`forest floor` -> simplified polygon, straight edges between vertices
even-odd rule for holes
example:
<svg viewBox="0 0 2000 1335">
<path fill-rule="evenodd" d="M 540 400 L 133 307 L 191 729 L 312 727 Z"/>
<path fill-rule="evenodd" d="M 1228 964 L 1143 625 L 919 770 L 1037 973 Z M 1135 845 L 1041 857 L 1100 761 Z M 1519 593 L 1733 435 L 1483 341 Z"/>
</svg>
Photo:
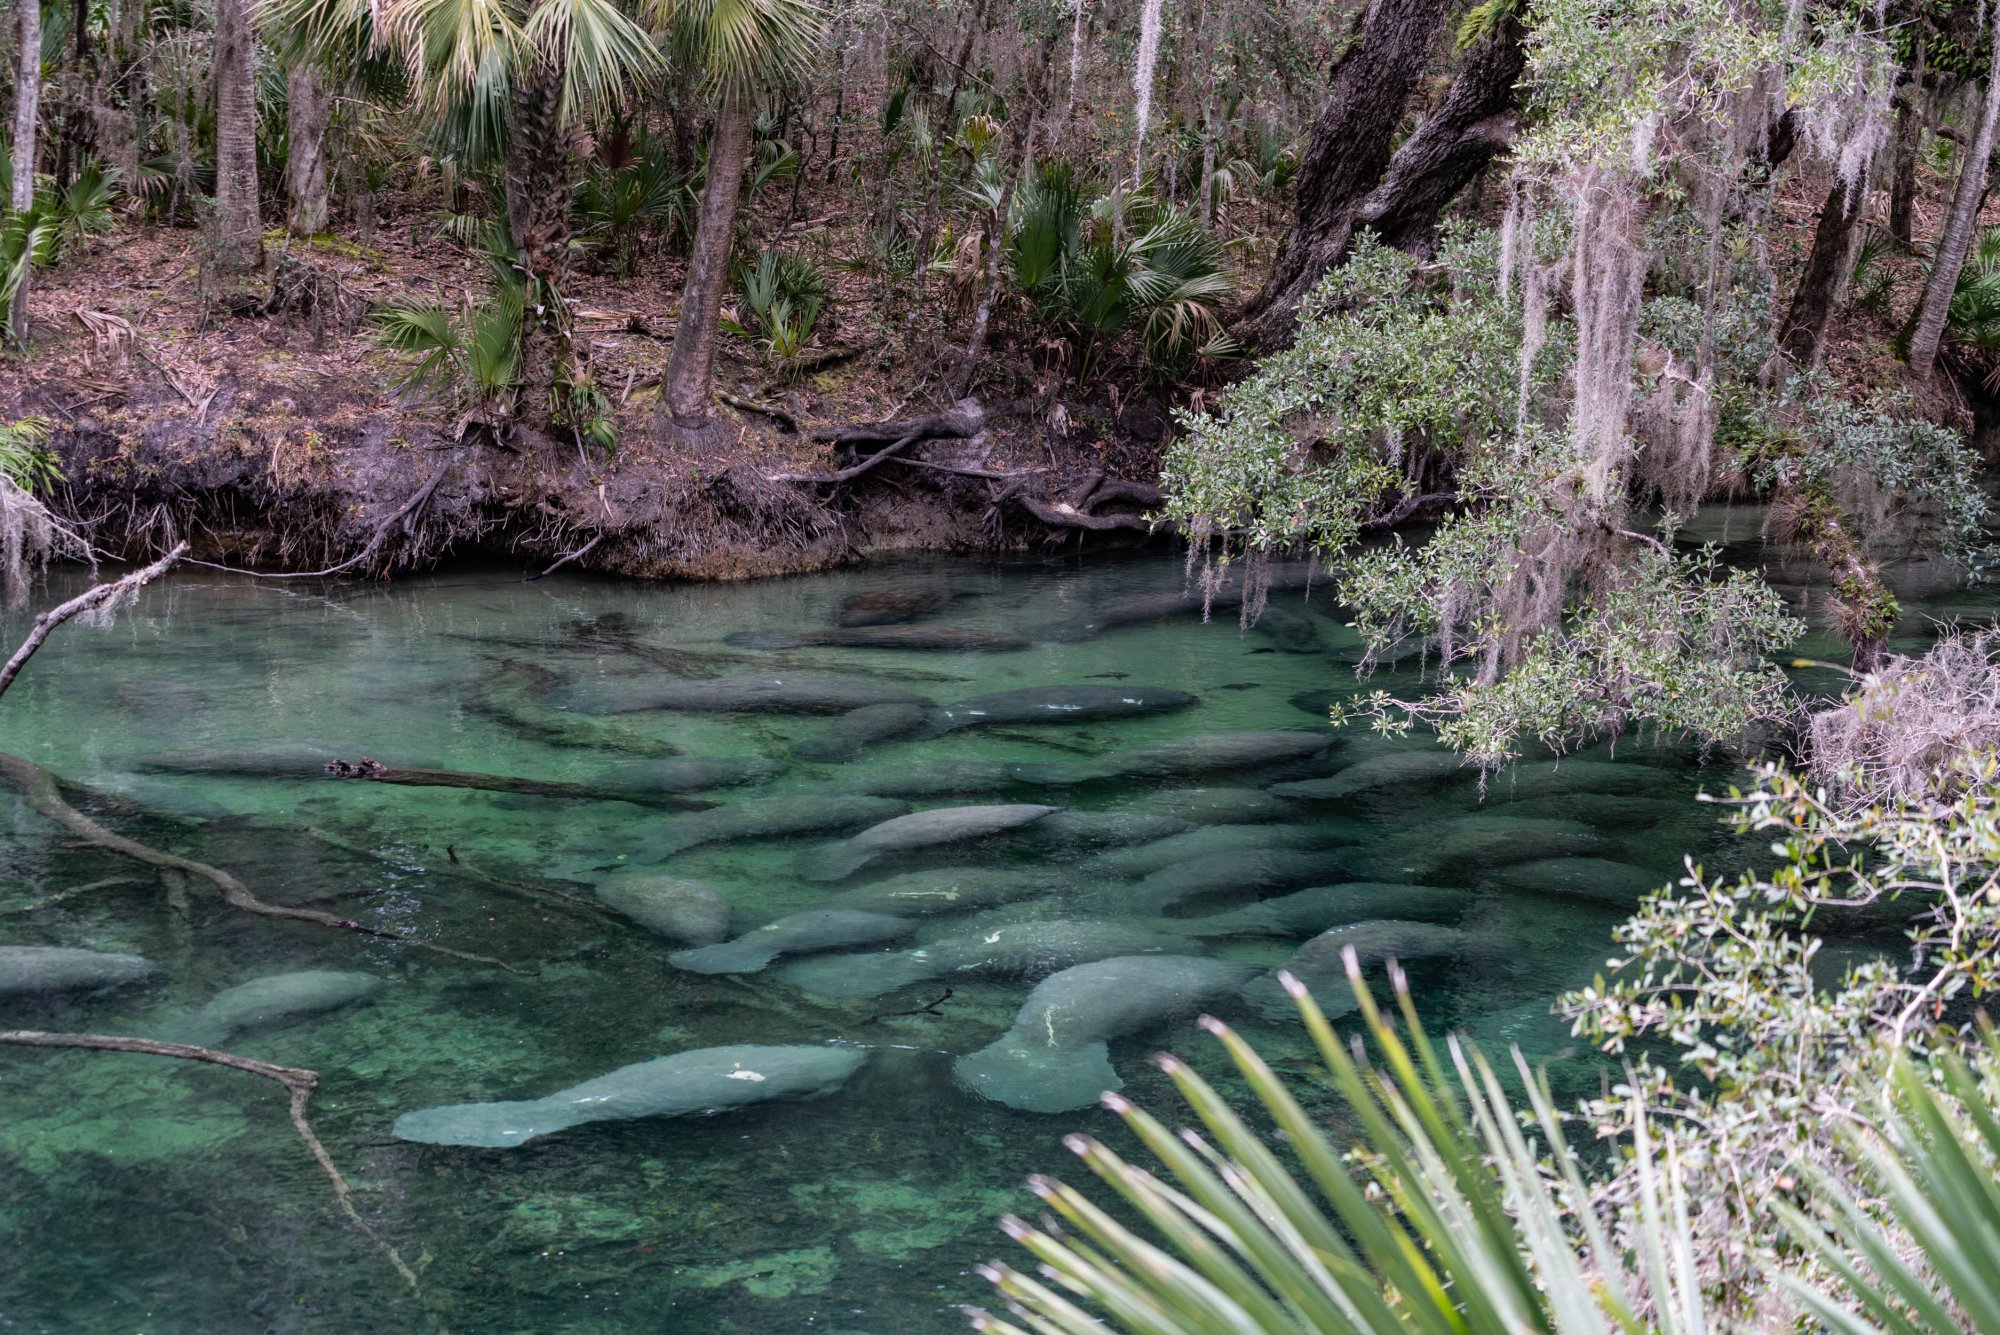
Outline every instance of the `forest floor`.
<svg viewBox="0 0 2000 1335">
<path fill-rule="evenodd" d="M 557 442 L 512 449 L 458 433 L 454 412 L 396 390 L 406 360 L 369 339 L 365 311 L 402 298 L 476 302 L 485 283 L 477 262 L 444 235 L 434 200 L 389 200 L 370 238 L 270 239 L 269 278 L 227 290 L 206 282 L 200 231 L 129 222 L 35 279 L 33 352 L 0 371 L 0 422 L 36 412 L 53 421 L 68 481 L 63 503 L 105 549 L 133 556 L 187 536 L 199 558 L 245 567 L 389 573 L 453 554 L 502 554 L 534 569 L 589 546 L 585 567 L 644 577 L 734 578 L 815 569 L 890 549 L 1017 549 L 1065 541 L 1135 541 L 1132 530 L 1088 534 L 1054 529 L 1011 504 L 1001 482 L 939 469 L 1030 475 L 1040 494 L 1054 498 L 1093 475 L 1154 482 L 1174 406 L 1199 405 L 1211 391 L 1187 386 L 1166 397 L 1132 375 L 1078 388 L 1032 328 L 1002 312 L 978 393 L 985 402 L 1032 403 L 1032 409 L 965 440 L 937 441 L 847 487 L 770 481 L 771 474 L 830 470 L 835 447 L 810 440 L 813 428 L 938 410 L 964 335 L 969 294 L 949 276 L 933 277 L 924 297 L 864 266 L 866 213 L 824 190 L 761 225 L 762 241 L 817 254 L 834 288 L 828 314 L 800 367 L 783 374 L 742 337 L 723 337 L 715 386 L 736 400 L 782 408 L 802 429 L 792 431 L 768 414 L 717 404 L 734 440 L 700 452 L 667 443 L 652 427 L 681 289 L 679 262 L 648 255 L 626 275 L 577 264 L 571 286 L 578 335 L 612 408 L 619 444 L 609 453 Z M 1914 257 L 1889 258 L 1881 301 L 1856 304 L 1836 323 L 1828 369 L 1858 394 L 1894 388 L 1901 369 L 1887 353 L 1892 311 L 1908 310 L 1923 273 Z M 1777 247 L 1796 247 L 1802 261 L 1826 184 L 1795 178 L 1779 196 Z M 1964 402 L 1934 394 L 1925 411 L 1971 425 Z M 1277 220 L 1256 218 L 1256 251 Z"/>
</svg>

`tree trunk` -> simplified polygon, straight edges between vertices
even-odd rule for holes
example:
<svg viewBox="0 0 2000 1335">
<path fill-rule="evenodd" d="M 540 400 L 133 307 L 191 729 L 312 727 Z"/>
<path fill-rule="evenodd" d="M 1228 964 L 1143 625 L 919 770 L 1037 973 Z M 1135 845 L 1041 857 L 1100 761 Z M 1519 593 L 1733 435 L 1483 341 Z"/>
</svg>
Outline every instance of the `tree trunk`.
<svg viewBox="0 0 2000 1335">
<path fill-rule="evenodd" d="M 1926 124 L 1920 108 L 1927 95 L 1925 90 L 1927 34 L 1920 10 L 1914 18 L 1909 38 L 1913 50 L 1908 83 L 1897 99 L 1897 117 L 1895 122 L 1889 205 L 1889 232 L 1896 244 L 1906 250 L 1914 250 L 1914 211 L 1921 138 Z"/>
<path fill-rule="evenodd" d="M 333 102 L 328 88 L 312 65 L 302 61 L 288 70 L 288 159 L 285 173 L 289 206 L 287 226 L 293 236 L 310 237 L 327 231 L 330 213 L 326 145 Z"/>
<path fill-rule="evenodd" d="M 1348 253 L 1363 205 L 1375 191 L 1374 212 L 1404 236 L 1427 222 L 1499 147 L 1487 125 L 1512 99 L 1512 78 L 1498 109 L 1490 106 L 1491 67 L 1520 66 L 1518 26 L 1485 39 L 1473 51 L 1434 120 L 1450 119 L 1428 134 L 1422 126 L 1403 147 L 1411 165 L 1400 172 L 1392 164 L 1394 138 L 1409 100 L 1439 34 L 1449 28 L 1450 0 L 1370 0 L 1355 39 L 1330 73 L 1329 90 L 1311 134 L 1298 178 L 1294 222 L 1268 280 L 1247 306 L 1240 335 L 1253 346 L 1269 348 L 1289 343 L 1299 301 Z M 1457 149 L 1469 126 L 1480 127 L 1479 142 Z M 1425 188 L 1425 170 L 1444 172 L 1435 190 Z M 1408 196 L 1411 208 L 1398 207 Z"/>
<path fill-rule="evenodd" d="M 963 399 L 970 395 L 973 381 L 986 346 L 991 316 L 997 303 L 1005 264 L 997 252 L 1005 244 L 1012 201 L 1018 182 L 1032 166 L 1041 101 L 1029 100 L 1029 116 L 1016 169 L 1005 183 L 989 224 L 982 248 L 974 284 L 980 295 L 967 348 L 961 365 L 954 379 L 953 398 Z"/>
<path fill-rule="evenodd" d="M 226 272 L 245 273 L 261 267 L 263 255 L 256 152 L 255 53 L 250 0 L 217 0 L 212 66 L 216 93 L 216 266 Z"/>
<path fill-rule="evenodd" d="M 39 113 L 41 35 L 39 0 L 16 0 L 15 60 L 15 101 L 10 208 L 19 213 L 33 207 Z M 28 303 L 31 265 L 25 265 L 9 311 L 9 326 L 15 342 L 25 345 L 29 337 Z"/>
<path fill-rule="evenodd" d="M 515 126 L 509 138 L 506 168 L 509 230 L 531 282 L 517 372 L 522 416 L 537 427 L 553 426 L 562 415 L 551 399 L 558 383 L 572 377 L 575 353 L 563 295 L 567 280 L 572 153 L 559 113 L 566 72 L 557 60 L 547 58 L 518 79 L 515 94 Z"/>
<path fill-rule="evenodd" d="M 1807 263 L 1782 326 L 1780 347 L 1786 357 L 1803 370 L 1817 365 L 1829 322 L 1844 302 L 1864 231 L 1862 225 L 1871 179 L 1871 169 L 1865 162 L 1853 183 L 1836 180 L 1821 211 Z"/>
<path fill-rule="evenodd" d="M 728 94 L 719 110 L 710 149 L 706 184 L 703 192 L 662 399 L 663 429 L 681 439 L 706 443 L 712 432 L 710 393 L 719 328 L 719 310 L 725 287 L 751 131 L 752 107 L 749 94 L 739 91 Z"/>
<path fill-rule="evenodd" d="M 1918 306 L 1904 332 L 1905 356 L 1915 377 L 1927 378 L 1934 365 L 1959 275 L 1969 251 L 1985 191 L 1990 160 L 2000 122 L 2000 14 L 1989 15 L 1992 37 L 1991 60 L 1980 122 L 1974 143 L 1966 151 L 1956 192 L 1936 249 L 1929 278 Z"/>
</svg>

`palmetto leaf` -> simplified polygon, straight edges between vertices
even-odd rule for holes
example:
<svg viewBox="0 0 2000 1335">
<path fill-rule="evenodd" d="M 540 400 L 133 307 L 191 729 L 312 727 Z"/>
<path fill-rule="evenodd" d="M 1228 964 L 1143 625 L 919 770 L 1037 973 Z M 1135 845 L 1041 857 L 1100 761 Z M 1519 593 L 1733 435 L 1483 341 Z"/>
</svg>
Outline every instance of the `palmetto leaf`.
<svg viewBox="0 0 2000 1335">
<path fill-rule="evenodd" d="M 663 68 L 663 58 L 650 36 L 613 0 L 540 0 L 523 27 L 523 35 L 531 50 L 566 71 L 559 114 L 565 122 L 576 120 L 587 108 L 617 106 L 627 101 L 633 89 Z"/>
<path fill-rule="evenodd" d="M 804 75 L 821 40 L 823 12 L 812 0 L 647 0 L 648 12 L 658 26 L 668 32 L 679 55 L 699 68 L 716 93 L 723 96 L 747 96 L 758 87 L 795 81 Z"/>
</svg>

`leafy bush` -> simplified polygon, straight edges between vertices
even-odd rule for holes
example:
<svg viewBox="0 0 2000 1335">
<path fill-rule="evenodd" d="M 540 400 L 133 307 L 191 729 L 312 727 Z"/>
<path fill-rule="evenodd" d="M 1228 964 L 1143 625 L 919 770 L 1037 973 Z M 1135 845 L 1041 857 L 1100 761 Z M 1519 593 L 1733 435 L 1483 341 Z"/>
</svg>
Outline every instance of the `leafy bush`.
<svg viewBox="0 0 2000 1335">
<path fill-rule="evenodd" d="M 691 239 L 696 200 L 691 180 L 673 170 L 662 155 L 645 152 L 645 156 L 615 169 L 598 169 L 587 176 L 578 194 L 577 209 L 582 231 L 613 273 L 633 275 L 643 252 L 642 240 L 647 232 L 655 232 L 666 247 L 681 248 Z"/>
<path fill-rule="evenodd" d="M 519 285 L 503 285 L 492 298 L 468 309 L 456 310 L 443 302 L 409 301 L 388 304 L 373 314 L 376 340 L 384 347 L 416 356 L 415 362 L 394 382 L 399 391 L 433 398 L 459 411 L 485 412 L 499 408 L 515 389 L 525 298 Z"/>
<path fill-rule="evenodd" d="M 813 335 L 831 294 L 831 284 L 825 272 L 814 262 L 798 254 L 767 250 L 739 276 L 739 321 L 733 323 L 733 332 L 756 339 L 773 365 L 795 366 Z"/>
</svg>

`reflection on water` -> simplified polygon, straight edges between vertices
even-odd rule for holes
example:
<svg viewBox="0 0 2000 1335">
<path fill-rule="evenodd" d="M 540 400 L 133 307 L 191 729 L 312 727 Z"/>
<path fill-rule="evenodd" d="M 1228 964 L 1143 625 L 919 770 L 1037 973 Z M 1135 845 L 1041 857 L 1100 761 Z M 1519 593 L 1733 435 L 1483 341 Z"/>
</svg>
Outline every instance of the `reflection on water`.
<svg viewBox="0 0 2000 1335">
<path fill-rule="evenodd" d="M 1147 1055 L 1170 1047 L 1235 1089 L 1191 1019 L 1203 1007 L 1234 1020 L 1286 1073 L 1311 1071 L 1305 1035 L 1266 994 L 1281 962 L 1327 977 L 1308 937 L 1346 923 L 1365 953 L 1406 958 L 1428 1015 L 1548 1060 L 1573 1093 L 1597 1078 L 1545 1011 L 1550 995 L 1599 969 L 1621 908 L 1696 852 L 1716 867 L 1737 854 L 1689 795 L 1728 777 L 1683 753 L 1629 745 L 1497 779 L 1485 796 L 1429 744 L 1327 729 L 1325 703 L 1352 688 L 1356 640 L 1321 592 L 1281 591 L 1262 630 L 1185 610 L 1178 559 L 1059 568 L 928 561 L 743 586 L 670 588 L 468 574 L 327 593 L 189 574 L 154 587 L 109 630 L 65 630 L 0 709 L 0 745 L 106 794 L 91 809 L 123 832 L 231 869 L 270 902 L 312 905 L 522 967 L 519 974 L 314 927 L 254 918 L 72 840 L 12 802 L 0 851 L 0 941 L 136 953 L 160 965 L 158 980 L 96 996 L 0 1000 L 0 1024 L 121 1033 L 227 1035 L 232 1051 L 322 1072 L 316 1122 L 372 1223 L 420 1266 L 429 1301 L 453 1331 L 909 1331 L 960 1327 L 951 1305 L 981 1296 L 971 1265 L 1003 1248 L 992 1219 L 1028 1205 L 1026 1173 L 1065 1167 L 1060 1135 L 1081 1128 L 1120 1144 L 1116 1120 L 1078 1102 L 1114 1078 L 1141 1102 L 1171 1102 Z M 281 1092 L 247 1076 L 142 1057 L 0 1050 L 0 1219 L 15 1260 L 0 1272 L 0 1318 L 10 1329 L 80 1331 L 399 1330 L 424 1326 L 387 1266 L 341 1220 L 285 1119 Z M 391 1133 L 399 1116 L 440 1105 L 540 1099 L 653 1058 L 741 1043 L 861 1052 L 813 1102 L 750 1101 L 714 1116 L 590 1121 L 505 1151 L 412 1143 Z M 587 798 L 327 778 L 319 763 L 366 758 L 392 765 L 584 785 Z M 613 1090 L 641 1112 L 724 1101 L 684 1082 L 791 1078 L 741 1055 L 697 1077 L 660 1065 Z M 318 981 L 275 1025 L 241 983 L 309 969 Z M 721 804 L 692 814 L 656 804 L 668 792 Z"/>
</svg>

